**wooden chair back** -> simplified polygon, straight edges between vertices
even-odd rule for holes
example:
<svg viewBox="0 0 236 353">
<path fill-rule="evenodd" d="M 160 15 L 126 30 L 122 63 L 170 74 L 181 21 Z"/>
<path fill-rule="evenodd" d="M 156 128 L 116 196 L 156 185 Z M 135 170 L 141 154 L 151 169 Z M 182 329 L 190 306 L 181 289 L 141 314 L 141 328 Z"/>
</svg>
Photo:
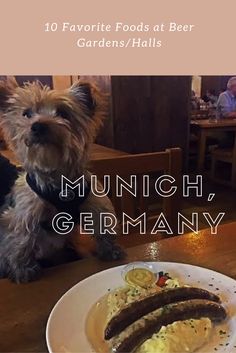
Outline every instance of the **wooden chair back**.
<svg viewBox="0 0 236 353">
<path fill-rule="evenodd" d="M 148 213 L 150 220 L 154 216 L 153 212 L 148 211 L 148 198 L 143 196 L 143 181 L 142 176 L 157 173 L 165 175 L 170 175 L 175 178 L 176 182 L 173 184 L 178 187 L 176 193 L 170 197 L 163 197 L 162 200 L 161 210 L 164 214 L 173 231 L 177 234 L 177 216 L 180 206 L 180 197 L 182 165 L 182 154 L 180 148 L 172 148 L 162 152 L 148 153 L 122 156 L 113 158 L 108 158 L 100 160 L 93 160 L 91 166 L 92 172 L 98 176 L 102 180 L 105 175 L 109 175 L 111 182 L 111 193 L 110 197 L 117 213 L 118 217 L 124 212 L 131 217 L 136 217 L 144 212 Z M 119 175 L 123 179 L 130 183 L 130 175 L 137 175 L 138 187 L 138 197 L 134 197 L 128 192 L 124 192 L 123 197 L 116 197 L 116 176 Z M 170 185 L 168 182 L 168 188 Z"/>
</svg>

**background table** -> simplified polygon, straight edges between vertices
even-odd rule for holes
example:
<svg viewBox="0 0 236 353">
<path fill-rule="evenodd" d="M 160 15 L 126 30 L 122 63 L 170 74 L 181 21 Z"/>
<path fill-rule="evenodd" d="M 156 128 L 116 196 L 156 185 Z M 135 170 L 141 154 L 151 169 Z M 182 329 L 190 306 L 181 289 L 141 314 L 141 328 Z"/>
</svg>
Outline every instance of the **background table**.
<svg viewBox="0 0 236 353">
<path fill-rule="evenodd" d="M 210 235 L 209 230 L 202 231 L 197 234 L 190 234 L 143 245 L 128 249 L 128 258 L 123 262 L 116 262 L 108 263 L 99 261 L 94 258 L 87 259 L 53 268 L 46 270 L 42 278 L 38 281 L 23 285 L 12 284 L 7 280 L 0 280 L 0 352 L 46 352 L 45 333 L 46 324 L 49 313 L 59 298 L 73 285 L 92 274 L 110 267 L 116 266 L 126 262 L 141 260 L 152 261 L 166 261 L 179 262 L 202 266 L 211 269 L 221 272 L 236 279 L 236 223 L 230 223 L 219 227 L 218 235 Z"/>
<path fill-rule="evenodd" d="M 219 120 L 216 122 L 209 122 L 209 120 L 204 120 L 199 119 L 201 120 L 195 120 L 191 121 L 191 131 L 197 133 L 198 137 L 198 156 L 197 167 L 198 171 L 202 171 L 204 168 L 204 163 L 206 151 L 206 143 L 207 137 L 211 136 L 216 132 L 221 132 L 223 131 L 228 132 L 233 131 L 235 134 L 236 130 L 236 119 L 223 119 Z M 236 149 L 236 145 L 235 143 L 235 147 Z"/>
<path fill-rule="evenodd" d="M 118 150 L 108 147 L 97 144 L 92 144 L 91 149 L 91 161 L 96 160 L 104 159 L 109 158 L 114 158 L 118 156 L 122 156 L 127 154 L 128 153 Z"/>
<path fill-rule="evenodd" d="M 92 144 L 91 149 L 91 157 L 90 159 L 91 161 L 96 160 L 110 158 L 114 158 L 118 156 L 126 155 L 128 153 L 126 153 L 122 151 L 111 148 L 97 144 Z M 14 164 L 18 167 L 20 167 L 20 163 L 19 162 L 12 151 L 8 149 L 9 150 L 0 150 L 0 154 L 1 154 L 10 160 L 12 164 Z"/>
</svg>

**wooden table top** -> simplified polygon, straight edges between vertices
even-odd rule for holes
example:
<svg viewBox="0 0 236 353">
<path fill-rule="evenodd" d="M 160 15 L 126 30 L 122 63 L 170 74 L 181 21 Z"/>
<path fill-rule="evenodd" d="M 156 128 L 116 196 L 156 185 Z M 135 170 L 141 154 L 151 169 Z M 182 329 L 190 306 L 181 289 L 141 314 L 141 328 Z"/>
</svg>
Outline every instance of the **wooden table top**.
<svg viewBox="0 0 236 353">
<path fill-rule="evenodd" d="M 97 160 L 109 158 L 114 158 L 118 156 L 122 156 L 127 154 L 127 153 L 122 151 L 111 148 L 104 146 L 96 144 L 92 144 L 91 149 L 91 160 Z"/>
<path fill-rule="evenodd" d="M 96 144 L 92 144 L 91 149 L 91 161 L 96 160 L 104 159 L 109 158 L 114 158 L 118 156 L 126 155 L 127 153 L 100 145 Z M 20 167 L 20 163 L 19 162 L 12 151 L 8 149 L 9 150 L 0 150 L 0 154 L 1 154 L 11 161 L 11 163 L 17 166 L 18 167 Z"/>
<path fill-rule="evenodd" d="M 209 121 L 209 119 L 200 119 L 198 120 L 191 120 L 190 124 L 193 126 L 196 126 L 202 128 L 206 128 L 215 129 L 225 127 L 230 127 L 235 128 L 236 126 L 236 119 L 220 119 L 216 121 Z"/>
<path fill-rule="evenodd" d="M 102 270 L 122 264 L 122 262 L 105 263 L 94 258 L 90 258 L 46 270 L 42 278 L 38 281 L 22 285 L 18 285 L 11 283 L 7 280 L 0 280 L 0 337 L 5 338 L 0 340 L 0 352 L 46 352 L 45 331 L 47 319 L 51 310 L 60 297 L 73 285 L 92 274 Z M 236 279 L 236 222 L 234 223 L 226 224 L 219 227 L 217 235 L 211 235 L 209 230 L 200 231 L 197 235 L 193 233 L 135 247 L 127 250 L 128 254 L 127 259 L 123 262 L 130 262 L 139 260 L 152 261 L 166 261 L 179 262 L 202 266 L 223 273 Z"/>
</svg>

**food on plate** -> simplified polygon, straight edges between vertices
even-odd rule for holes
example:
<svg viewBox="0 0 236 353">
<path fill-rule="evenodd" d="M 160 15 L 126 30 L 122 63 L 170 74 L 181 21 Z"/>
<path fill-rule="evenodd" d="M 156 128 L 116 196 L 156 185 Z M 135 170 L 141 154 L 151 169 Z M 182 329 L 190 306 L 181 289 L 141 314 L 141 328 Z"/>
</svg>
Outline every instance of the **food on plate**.
<svg viewBox="0 0 236 353">
<path fill-rule="evenodd" d="M 135 262 L 125 266 L 122 272 L 122 275 L 125 282 L 130 286 L 145 288 L 148 288 L 154 284 L 155 284 L 156 280 L 156 275 L 151 266 L 148 264 L 144 262 Z"/>
<path fill-rule="evenodd" d="M 160 287 L 164 287 L 168 282 L 166 281 L 170 280 L 169 274 L 167 273 L 164 274 L 163 272 L 159 272 L 159 276 L 158 280 L 156 284 Z"/>
<path fill-rule="evenodd" d="M 200 288 L 188 287 L 180 287 L 161 291 L 137 301 L 133 302 L 122 309 L 115 315 L 111 319 L 108 323 L 105 330 L 105 339 L 109 339 L 123 331 L 129 325 L 151 312 L 168 304 L 185 300 L 196 299 L 205 299 L 217 302 L 221 299 L 216 295 L 206 290 Z"/>
<path fill-rule="evenodd" d="M 158 333 L 162 327 L 171 324 L 176 321 L 193 319 L 208 318 L 214 322 L 220 322 L 226 318 L 226 312 L 224 308 L 218 303 L 210 301 L 194 299 L 182 302 L 171 304 L 162 308 L 156 312 L 150 313 L 148 317 L 143 318 L 144 321 L 140 327 L 134 328 L 133 332 L 122 340 L 118 340 L 118 344 L 114 343 L 113 347 L 113 351 L 117 353 L 127 353 L 132 352 L 144 342 L 148 339 L 151 338 L 154 333 Z"/>
<path fill-rule="evenodd" d="M 209 340 L 211 334 L 212 326 L 211 320 L 208 318 L 202 318 L 201 320 L 191 319 L 192 320 L 179 321 L 175 322 L 171 325 L 163 326 L 159 332 L 155 334 L 149 339 L 144 342 L 138 350 L 138 353 L 154 353 L 158 352 L 165 353 L 181 353 L 190 351 L 189 348 L 190 346 L 192 351 L 194 351 L 203 346 L 205 342 Z"/>
<path fill-rule="evenodd" d="M 147 269 L 141 268 L 135 268 L 129 271 L 128 271 L 125 277 L 126 282 L 130 285 L 138 286 L 146 288 L 154 283 L 156 279 L 156 277 L 154 274 L 154 273 Z"/>
<path fill-rule="evenodd" d="M 164 272 L 155 273 L 153 267 L 145 263 L 134 263 L 125 266 L 121 273 L 124 280 L 124 286 L 109 291 L 99 302 L 95 303 L 88 316 L 87 325 L 87 336 L 97 353 L 174 353 L 193 352 L 208 342 L 211 338 L 215 323 L 223 321 L 227 315 L 225 308 L 221 305 L 221 301 L 219 296 L 204 289 L 190 286 L 186 283 L 180 283 L 179 278 L 172 278 L 171 274 Z"/>
</svg>

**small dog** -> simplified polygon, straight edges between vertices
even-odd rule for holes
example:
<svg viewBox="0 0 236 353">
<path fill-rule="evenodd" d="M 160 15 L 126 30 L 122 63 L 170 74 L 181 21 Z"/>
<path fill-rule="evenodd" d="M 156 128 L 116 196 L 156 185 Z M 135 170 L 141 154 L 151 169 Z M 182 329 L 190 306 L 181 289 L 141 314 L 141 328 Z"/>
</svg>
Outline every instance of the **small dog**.
<svg viewBox="0 0 236 353">
<path fill-rule="evenodd" d="M 102 122 L 103 113 L 101 96 L 95 87 L 87 83 L 79 82 L 75 84 L 69 89 L 62 91 L 52 90 L 38 82 L 28 83 L 20 88 L 13 79 L 9 79 L 0 83 L 0 108 L 1 114 L 0 123 L 7 141 L 21 163 L 25 172 L 20 173 L 11 191 L 6 197 L 1 209 L 0 224 L 0 278 L 7 277 L 18 283 L 31 281 L 37 278 L 41 271 L 40 260 L 48 259 L 56 252 L 65 247 L 69 236 L 63 236 L 58 234 L 49 226 L 54 216 L 58 213 L 57 204 L 50 202 L 51 195 L 58 197 L 62 175 L 71 180 L 75 180 L 83 174 L 87 180 L 90 175 L 87 168 L 89 157 L 89 148 Z M 99 235 L 99 220 L 100 212 L 114 212 L 113 206 L 107 197 L 96 197 L 88 190 L 88 196 L 78 207 L 78 212 L 89 212 L 93 213 L 94 235 L 96 240 L 98 257 L 105 260 L 117 260 L 124 255 L 122 249 L 114 243 L 114 239 L 110 236 Z M 44 194 L 50 197 L 44 198 Z"/>
</svg>

